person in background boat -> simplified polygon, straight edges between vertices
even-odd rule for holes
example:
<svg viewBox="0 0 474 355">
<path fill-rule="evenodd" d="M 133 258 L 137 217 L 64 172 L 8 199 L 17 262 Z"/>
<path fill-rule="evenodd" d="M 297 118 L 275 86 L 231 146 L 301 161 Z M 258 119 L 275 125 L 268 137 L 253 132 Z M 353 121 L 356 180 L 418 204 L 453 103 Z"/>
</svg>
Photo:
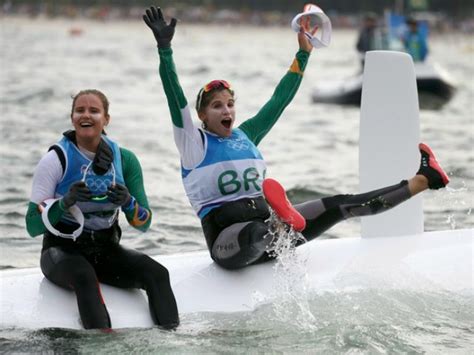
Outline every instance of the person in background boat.
<svg viewBox="0 0 474 355">
<path fill-rule="evenodd" d="M 425 36 L 419 31 L 419 27 L 418 22 L 415 18 L 409 17 L 406 22 L 408 28 L 405 34 L 402 39 L 406 52 L 410 54 L 415 62 L 420 62 L 424 61 L 428 53 L 428 48 Z"/>
<path fill-rule="evenodd" d="M 437 189 L 445 186 L 449 180 L 436 161 L 432 152 L 426 145 L 421 144 L 422 163 L 417 174 L 410 179 L 388 187 L 358 195 L 338 195 L 291 206 L 281 185 L 272 182 L 263 197 L 262 187 L 269 179 L 264 180 L 266 172 L 266 164 L 257 146 L 271 129 L 296 93 L 302 79 L 312 47 L 303 32 L 298 33 L 299 50 L 289 69 L 277 86 L 271 98 L 256 115 L 234 128 L 236 112 L 234 91 L 226 80 L 213 80 L 202 87 L 197 95 L 196 108 L 202 127 L 195 126 L 192 121 L 190 107 L 179 83 L 175 67 L 171 45 L 177 21 L 173 18 L 169 24 L 165 21 L 160 8 L 150 7 L 142 18 L 152 31 L 157 42 L 160 61 L 159 71 L 170 109 L 175 141 L 181 157 L 183 183 L 190 202 L 200 220 L 211 257 L 219 265 L 228 269 L 238 269 L 275 258 L 269 251 L 272 241 L 268 234 L 269 205 L 289 224 L 302 219 L 302 235 L 310 242 L 337 223 L 351 217 L 370 215 L 386 211 L 416 194 L 429 188 Z"/>
<path fill-rule="evenodd" d="M 365 57 L 365 53 L 368 51 L 382 49 L 384 48 L 384 37 L 378 25 L 378 18 L 376 14 L 372 12 L 365 14 L 363 20 L 362 27 L 359 33 L 356 45 L 356 48 L 359 53 L 362 68 L 364 67 Z"/>
<path fill-rule="evenodd" d="M 99 90 L 83 90 L 73 97 L 71 119 L 74 130 L 65 131 L 61 140 L 50 148 L 47 154 L 42 157 L 34 172 L 31 197 L 26 217 L 27 232 L 33 237 L 43 234 L 43 244 L 40 263 L 42 272 L 48 280 L 61 287 L 75 292 L 82 324 L 85 329 L 107 329 L 113 327 L 102 296 L 99 282 L 122 288 L 141 288 L 146 291 L 153 320 L 159 326 L 169 329 L 175 328 L 179 323 L 176 301 L 170 285 L 168 270 L 145 254 L 119 245 L 122 233 L 117 219 L 121 209 L 129 224 L 144 233 L 151 225 L 152 215 L 145 192 L 141 166 L 135 154 L 120 146 L 106 135 L 104 129 L 110 122 L 108 98 Z"/>
</svg>

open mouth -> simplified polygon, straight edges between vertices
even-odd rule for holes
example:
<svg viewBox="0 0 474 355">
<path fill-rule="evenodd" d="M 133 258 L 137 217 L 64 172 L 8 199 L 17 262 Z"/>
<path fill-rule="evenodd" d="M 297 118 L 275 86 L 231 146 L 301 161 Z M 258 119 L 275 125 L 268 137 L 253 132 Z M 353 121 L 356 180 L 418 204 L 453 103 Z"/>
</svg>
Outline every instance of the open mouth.
<svg viewBox="0 0 474 355">
<path fill-rule="evenodd" d="M 224 127 L 228 129 L 230 128 L 232 124 L 232 120 L 230 119 L 225 119 L 221 121 L 221 123 Z"/>
<path fill-rule="evenodd" d="M 93 126 L 91 123 L 87 122 L 83 122 L 79 125 L 84 128 L 91 127 Z"/>
</svg>

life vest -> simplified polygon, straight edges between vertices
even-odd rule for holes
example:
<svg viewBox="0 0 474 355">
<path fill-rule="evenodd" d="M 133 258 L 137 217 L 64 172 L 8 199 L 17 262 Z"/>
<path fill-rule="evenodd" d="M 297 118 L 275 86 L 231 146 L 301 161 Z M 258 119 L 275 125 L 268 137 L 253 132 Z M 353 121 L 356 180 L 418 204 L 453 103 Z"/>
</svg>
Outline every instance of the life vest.
<svg viewBox="0 0 474 355">
<path fill-rule="evenodd" d="M 427 49 L 422 36 L 420 33 L 409 33 L 405 39 L 405 43 L 407 51 L 412 57 L 415 62 L 423 61 L 425 58 L 427 53 Z"/>
<path fill-rule="evenodd" d="M 118 144 L 102 134 L 102 138 L 112 150 L 113 154 L 113 161 L 108 171 L 103 175 L 99 175 L 94 172 L 92 168 L 92 161 L 85 155 L 79 149 L 67 136 L 63 137 L 60 141 L 50 148 L 55 150 L 63 164 L 63 177 L 56 187 L 55 194 L 55 198 L 60 198 L 68 192 L 71 185 L 76 182 L 82 180 L 86 182 L 94 197 L 92 200 L 84 202 L 76 201 L 76 206 L 80 209 L 84 216 L 84 229 L 93 231 L 110 228 L 118 218 L 119 206 L 108 201 L 105 194 L 109 186 L 115 183 L 125 185 L 120 151 Z M 77 223 L 76 219 L 67 211 L 61 218 L 62 222 L 72 224 Z"/>
<path fill-rule="evenodd" d="M 252 198 L 262 195 L 262 184 L 266 171 L 266 165 L 261 154 L 255 145 L 241 129 L 233 129 L 231 137 L 220 137 L 203 130 L 203 137 L 205 152 L 204 160 L 192 169 L 186 169 L 182 166 L 182 178 L 185 190 L 192 207 L 201 219 L 213 209 L 227 202 L 237 200 L 241 198 Z"/>
</svg>

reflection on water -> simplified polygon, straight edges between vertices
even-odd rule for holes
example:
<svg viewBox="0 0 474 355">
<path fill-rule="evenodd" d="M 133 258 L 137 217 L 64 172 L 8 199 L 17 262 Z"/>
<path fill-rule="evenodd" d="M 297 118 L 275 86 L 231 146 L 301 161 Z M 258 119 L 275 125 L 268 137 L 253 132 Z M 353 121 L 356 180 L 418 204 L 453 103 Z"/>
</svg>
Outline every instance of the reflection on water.
<svg viewBox="0 0 474 355">
<path fill-rule="evenodd" d="M 199 222 L 188 203 L 180 179 L 179 158 L 173 141 L 169 112 L 158 75 L 158 62 L 154 38 L 140 21 L 108 23 L 2 19 L 2 73 L 0 83 L 2 172 L 0 178 L 0 268 L 38 266 L 41 239 L 27 237 L 24 222 L 34 168 L 41 157 L 69 126 L 70 96 L 81 89 L 96 88 L 105 92 L 110 99 L 112 121 L 108 131 L 111 137 L 137 154 L 143 168 L 147 193 L 154 215 L 153 225 L 148 233 L 142 234 L 124 225 L 123 243 L 153 255 L 206 249 Z M 0 331 L 2 352 L 177 352 L 183 349 L 190 353 L 242 351 L 261 352 L 341 352 L 356 351 L 423 352 L 466 349 L 472 341 L 472 299 L 454 298 L 449 295 L 386 293 L 367 291 L 350 294 L 323 294 L 310 297 L 306 311 L 315 316 L 305 331 L 292 322 L 302 310 L 297 300 L 282 305 L 293 317 L 285 317 L 278 308 L 264 307 L 253 313 L 236 315 L 186 315 L 178 332 L 167 332 L 156 329 L 123 330 L 110 334 L 50 329 L 35 332 L 4 329 Z M 358 188 L 358 143 L 359 111 L 357 107 L 311 104 L 311 91 L 316 83 L 348 77 L 357 72 L 359 66 L 354 46 L 356 32 L 335 30 L 331 47 L 313 52 L 299 92 L 276 126 L 260 145 L 268 164 L 268 175 L 277 178 L 287 188 L 290 199 L 296 202 L 338 193 L 356 192 Z M 201 85 L 213 78 L 226 78 L 232 83 L 237 95 L 237 119 L 241 121 L 254 115 L 271 95 L 275 86 L 290 65 L 297 46 L 295 34 L 288 28 L 224 27 L 188 26 L 179 22 L 173 47 L 182 85 L 191 105 Z M 472 101 L 474 89 L 471 79 L 474 66 L 469 36 L 455 34 L 431 38 L 431 55 L 459 82 L 459 89 L 453 100 L 439 111 L 421 111 L 422 139 L 433 147 L 451 179 L 450 189 L 424 193 L 425 230 L 473 227 L 471 212 L 474 155 L 472 149 L 473 128 Z M 324 237 L 346 238 L 359 234 L 359 221 L 351 220 L 332 228 Z M 70 26 L 81 27 L 82 36 L 69 36 Z"/>
</svg>

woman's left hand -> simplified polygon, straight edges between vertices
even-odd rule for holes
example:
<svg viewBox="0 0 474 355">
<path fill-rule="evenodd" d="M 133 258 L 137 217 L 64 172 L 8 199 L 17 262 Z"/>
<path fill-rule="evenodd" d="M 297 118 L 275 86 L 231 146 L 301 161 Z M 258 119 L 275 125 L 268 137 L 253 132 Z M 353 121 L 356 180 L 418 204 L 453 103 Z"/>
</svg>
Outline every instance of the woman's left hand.
<svg viewBox="0 0 474 355">
<path fill-rule="evenodd" d="M 301 49 L 309 53 L 312 51 L 313 47 L 309 39 L 305 33 L 306 32 L 314 36 L 316 33 L 318 29 L 316 26 L 313 28 L 310 27 L 310 18 L 306 16 L 302 18 L 301 17 L 300 26 L 300 30 L 298 34 L 298 41 L 300 49 Z"/>
<path fill-rule="evenodd" d="M 130 203 L 131 197 L 131 196 L 126 186 L 124 186 L 120 184 L 116 184 L 109 187 L 107 194 L 109 201 L 117 205 L 124 206 L 125 206 Z"/>
</svg>

